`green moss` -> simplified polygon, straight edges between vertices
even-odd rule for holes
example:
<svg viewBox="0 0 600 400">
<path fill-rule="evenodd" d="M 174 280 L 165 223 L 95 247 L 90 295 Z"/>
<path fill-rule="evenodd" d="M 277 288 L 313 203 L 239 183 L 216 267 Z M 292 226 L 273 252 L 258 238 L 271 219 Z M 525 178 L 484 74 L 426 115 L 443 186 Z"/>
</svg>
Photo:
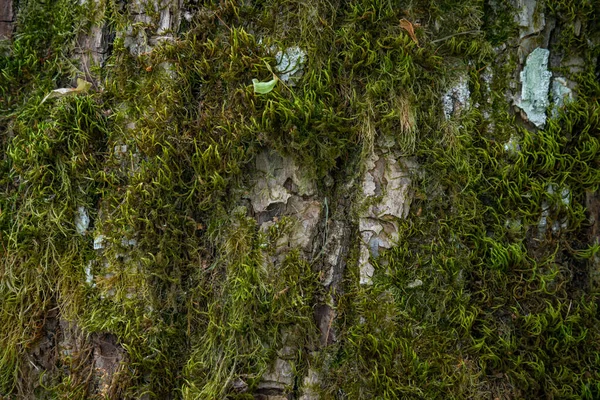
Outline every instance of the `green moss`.
<svg viewBox="0 0 600 400">
<path fill-rule="evenodd" d="M 587 283 L 588 260 L 598 251 L 588 236 L 585 196 L 600 185 L 598 83 L 591 66 L 599 50 L 565 27 L 558 46 L 578 49 L 588 62 L 582 73 L 568 75 L 578 84 L 578 97 L 537 133 L 524 129 L 505 99 L 516 58 L 510 51 L 499 57 L 492 49 L 514 35 L 513 9 L 503 2 L 492 11 L 479 1 L 414 1 L 403 9 L 390 1 L 363 0 L 349 4 L 308 1 L 187 4 L 200 11 L 175 40 L 162 42 L 149 53 L 133 56 L 120 36 L 91 93 L 39 103 L 51 89 L 68 86 L 78 73 L 68 57 L 78 34 L 91 26 L 87 11 L 68 2 L 24 2 L 9 53 L 0 59 L 0 128 L 1 132 L 0 249 L 0 393 L 27 397 L 26 376 L 35 376 L 27 357 L 46 332 L 45 316 L 57 309 L 58 318 L 72 321 L 87 335 L 113 334 L 126 354 L 118 385 L 120 397 L 245 398 L 230 385 L 241 377 L 253 391 L 279 351 L 293 337 L 295 380 L 289 391 L 297 395 L 307 368 L 318 366 L 323 376 L 323 398 L 488 398 L 502 395 L 515 397 L 597 398 L 599 391 L 597 289 Z M 358 286 L 357 239 L 349 244 L 348 267 L 335 305 L 337 342 L 315 355 L 319 334 L 314 321 L 314 308 L 328 297 L 312 264 L 296 249 L 280 255 L 276 245 L 292 224 L 285 217 L 264 233 L 238 200 L 246 182 L 244 175 L 258 149 L 268 147 L 293 158 L 315 179 L 333 175 L 345 184 L 381 137 L 393 137 L 400 153 L 417 158 L 422 172 L 413 178 L 416 194 L 410 217 L 398 222 L 400 242 L 377 260 L 373 287 Z M 40 383 L 30 383 L 38 397 L 86 397 L 90 388 L 75 358 L 58 355 Z M 270 79 L 276 62 L 270 47 L 299 46 L 308 53 L 304 74 L 297 86 L 278 85 L 270 94 L 254 95 L 251 79 Z M 473 107 L 445 121 L 439 99 L 457 74 L 467 74 Z M 581 18 L 583 28 L 592 27 L 594 12 L 587 3 L 577 9 L 563 2 L 547 2 L 548 11 L 567 27 Z M 124 32 L 131 16 L 110 0 L 104 17 L 113 30 Z M 75 232 L 77 207 L 85 207 L 93 222 L 86 233 Z M 135 27 L 152 32 L 160 15 L 150 6 L 149 23 Z M 518 139 L 520 151 L 510 156 L 503 147 L 510 138 Z M 413 22 L 418 43 L 399 24 L 400 18 Z M 105 237 L 103 250 L 92 247 L 99 234 Z M 86 283 L 88 267 L 94 276 L 92 284 Z M 542 214 L 549 227 L 538 229 Z M 320 183 L 321 196 L 331 192 Z M 268 260 L 281 255 L 276 267 Z"/>
</svg>

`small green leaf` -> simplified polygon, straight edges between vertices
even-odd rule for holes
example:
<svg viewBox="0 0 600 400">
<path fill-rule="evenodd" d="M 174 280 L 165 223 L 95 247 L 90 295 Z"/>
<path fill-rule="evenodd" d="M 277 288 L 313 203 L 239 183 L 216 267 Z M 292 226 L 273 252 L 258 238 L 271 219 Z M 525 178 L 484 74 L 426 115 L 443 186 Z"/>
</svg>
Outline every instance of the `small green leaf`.
<svg viewBox="0 0 600 400">
<path fill-rule="evenodd" d="M 277 79 L 273 79 L 267 82 L 259 82 L 256 78 L 251 81 L 253 82 L 254 92 L 260 94 L 265 94 L 271 92 L 274 88 L 277 82 Z"/>
</svg>

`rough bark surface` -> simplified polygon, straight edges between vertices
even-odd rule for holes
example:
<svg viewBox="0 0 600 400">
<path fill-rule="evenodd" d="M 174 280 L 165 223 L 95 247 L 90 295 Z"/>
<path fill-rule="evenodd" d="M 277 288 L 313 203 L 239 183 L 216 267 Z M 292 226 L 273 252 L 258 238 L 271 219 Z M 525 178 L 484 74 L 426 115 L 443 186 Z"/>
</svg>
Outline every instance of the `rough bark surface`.
<svg viewBox="0 0 600 400">
<path fill-rule="evenodd" d="M 600 293 L 600 107 L 600 31 L 598 6 L 588 2 L 567 18 L 560 15 L 577 6 L 568 1 L 415 2 L 419 6 L 389 7 L 378 1 L 255 5 L 173 0 L 83 1 L 44 6 L 28 1 L 0 3 L 0 38 L 5 76 L 0 125 L 4 177 L 0 218 L 3 263 L 0 274 L 0 309 L 5 326 L 0 331 L 0 397 L 5 398 L 199 398 L 312 399 L 329 398 L 596 398 L 600 397 L 598 304 Z M 36 23 L 54 9 L 54 29 L 26 63 L 21 40 L 35 37 Z M 274 85 L 273 91 L 252 91 L 254 78 Z M 78 78 L 93 84 L 86 91 L 72 87 Z M 36 78 L 40 86 L 25 86 Z"/>
<path fill-rule="evenodd" d="M 13 28 L 14 18 L 13 4 L 12 0 L 3 1 L 0 5 L 0 40 L 5 39 L 3 40 L 9 39 L 12 33 Z"/>
</svg>

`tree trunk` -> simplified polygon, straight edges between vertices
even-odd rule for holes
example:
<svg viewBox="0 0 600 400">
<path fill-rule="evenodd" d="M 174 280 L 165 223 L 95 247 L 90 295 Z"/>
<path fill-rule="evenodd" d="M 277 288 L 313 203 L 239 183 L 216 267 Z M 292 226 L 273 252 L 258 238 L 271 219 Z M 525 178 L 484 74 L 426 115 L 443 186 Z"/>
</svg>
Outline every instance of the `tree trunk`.
<svg viewBox="0 0 600 400">
<path fill-rule="evenodd" d="M 9 398 L 229 398 L 233 399 L 482 398 L 600 398 L 600 227 L 600 106 L 600 9 L 594 1 L 527 0 L 305 1 L 58 0 L 54 2 L 23 0 L 0 3 L 0 122 L 2 161 L 0 208 L 0 395 Z"/>
</svg>

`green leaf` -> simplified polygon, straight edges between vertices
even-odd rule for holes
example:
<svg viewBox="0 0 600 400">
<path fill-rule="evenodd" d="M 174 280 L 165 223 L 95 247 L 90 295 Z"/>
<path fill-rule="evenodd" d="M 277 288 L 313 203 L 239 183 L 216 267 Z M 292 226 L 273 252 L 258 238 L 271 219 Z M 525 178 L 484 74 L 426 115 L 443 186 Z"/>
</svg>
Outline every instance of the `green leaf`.
<svg viewBox="0 0 600 400">
<path fill-rule="evenodd" d="M 252 79 L 254 90 L 254 92 L 260 94 L 265 94 L 271 92 L 274 88 L 277 82 L 276 78 L 266 82 L 260 82 L 256 79 Z"/>
</svg>

